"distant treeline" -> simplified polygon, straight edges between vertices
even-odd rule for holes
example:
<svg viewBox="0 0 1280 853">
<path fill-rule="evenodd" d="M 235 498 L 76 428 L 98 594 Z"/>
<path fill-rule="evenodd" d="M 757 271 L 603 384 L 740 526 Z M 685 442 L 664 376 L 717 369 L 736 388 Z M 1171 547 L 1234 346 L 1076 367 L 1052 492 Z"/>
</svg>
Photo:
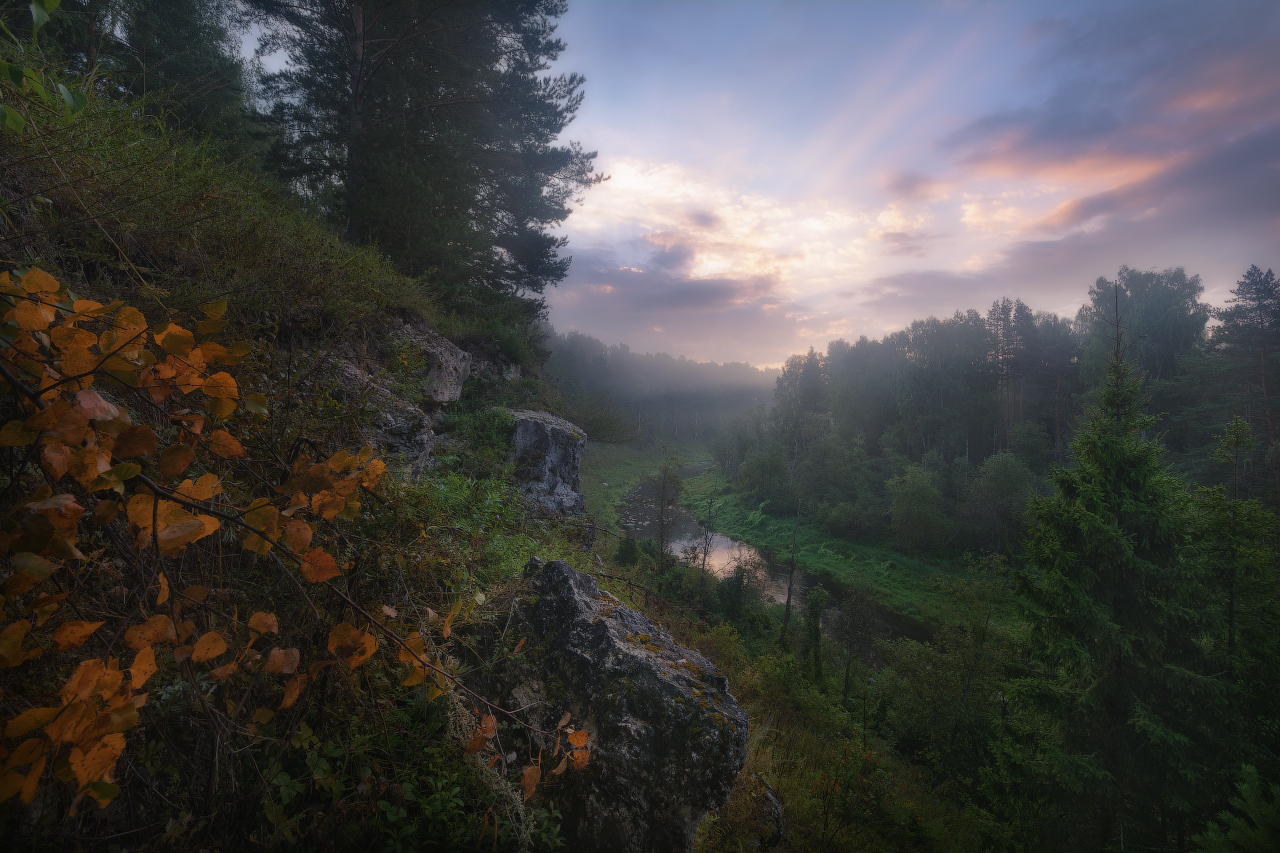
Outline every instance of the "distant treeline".
<svg viewBox="0 0 1280 853">
<path fill-rule="evenodd" d="M 1026 500 L 1044 489 L 1050 464 L 1069 465 L 1067 447 L 1091 391 L 1101 379 L 1119 327 L 1125 336 L 1125 357 L 1143 377 L 1151 414 L 1161 415 L 1158 428 L 1177 471 L 1197 483 L 1220 482 L 1231 469 L 1212 453 L 1222 424 L 1237 415 L 1246 419 L 1257 439 L 1239 462 L 1243 492 L 1276 503 L 1280 471 L 1271 398 L 1280 350 L 1280 298 L 1274 273 L 1254 267 L 1244 273 L 1227 308 L 1214 309 L 1200 301 L 1202 282 L 1180 268 L 1156 272 L 1121 268 L 1115 280 L 1099 278 L 1074 319 L 1034 311 L 1020 300 L 998 299 L 984 315 L 975 310 L 919 321 L 880 340 L 832 341 L 825 352 L 791 356 L 777 381 L 772 410 L 743 416 L 715 438 L 716 452 L 737 489 L 777 515 L 799 511 L 826 524 L 832 534 L 877 539 L 893 536 L 900 547 L 917 552 L 978 546 L 1006 550 L 1017 537 Z"/>
<path fill-rule="evenodd" d="M 622 437 L 638 441 L 644 446 L 685 439 L 704 440 L 728 427 L 737 418 L 757 408 L 762 412 L 772 401 L 772 389 L 781 373 L 778 369 L 760 369 L 744 363 L 699 362 L 662 353 L 635 353 L 626 344 L 611 346 L 579 332 L 551 333 L 547 343 L 551 355 L 546 365 L 565 395 L 567 411 L 585 421 L 600 420 L 603 412 L 613 412 L 626 428 Z M 583 423 L 589 435 L 593 435 L 589 424 Z"/>
</svg>

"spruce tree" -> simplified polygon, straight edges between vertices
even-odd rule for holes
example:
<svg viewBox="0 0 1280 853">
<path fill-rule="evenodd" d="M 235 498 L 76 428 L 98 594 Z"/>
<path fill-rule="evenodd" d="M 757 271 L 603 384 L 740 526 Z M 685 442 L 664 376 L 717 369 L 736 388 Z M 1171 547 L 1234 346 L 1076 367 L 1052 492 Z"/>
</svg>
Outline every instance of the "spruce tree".
<svg viewBox="0 0 1280 853">
<path fill-rule="evenodd" d="M 1206 673 L 1204 586 L 1196 561 L 1187 559 L 1190 501 L 1186 487 L 1166 469 L 1161 443 L 1149 433 L 1157 419 L 1143 413 L 1147 404 L 1139 376 L 1125 357 L 1119 322 L 1103 382 L 1071 447 L 1075 465 L 1052 473 L 1057 495 L 1031 502 L 1026 571 L 1021 578 L 1023 612 L 1031 627 L 1031 651 L 1047 677 L 1022 684 L 1022 691 L 1056 722 L 1060 754 L 1056 763 L 1064 796 L 1075 796 L 1083 807 L 1076 849 L 1117 849 L 1176 845 L 1188 837 L 1208 762 L 1208 722 L 1224 696 L 1223 684 Z"/>
</svg>

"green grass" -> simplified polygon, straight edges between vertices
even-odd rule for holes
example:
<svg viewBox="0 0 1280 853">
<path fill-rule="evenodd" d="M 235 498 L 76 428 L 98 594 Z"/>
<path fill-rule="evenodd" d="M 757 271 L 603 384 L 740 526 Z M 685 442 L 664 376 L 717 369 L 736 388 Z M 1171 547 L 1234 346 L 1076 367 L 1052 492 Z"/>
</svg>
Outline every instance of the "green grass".
<svg viewBox="0 0 1280 853">
<path fill-rule="evenodd" d="M 598 444 L 589 441 L 580 466 L 580 491 L 585 495 L 587 511 L 594 516 L 597 522 L 611 530 L 617 530 L 618 519 L 615 508 L 643 477 L 653 473 L 663 459 L 665 446 L 675 452 L 683 464 L 691 464 L 711 458 L 711 451 L 704 443 L 694 441 L 658 443 L 649 448 L 641 448 L 635 444 L 619 445 Z"/>
<path fill-rule="evenodd" d="M 937 625 L 952 621 L 953 614 L 947 588 L 950 582 L 970 578 L 972 574 L 961 560 L 907 556 L 883 545 L 859 543 L 833 536 L 818 526 L 802 519 L 796 537 L 797 565 L 808 573 L 845 582 L 864 580 L 874 585 L 883 603 L 896 611 Z M 764 513 L 739 495 L 725 496 L 712 525 L 717 531 L 759 549 L 770 549 L 778 560 L 787 561 L 790 557 L 794 524 L 794 518 L 777 518 Z M 684 500 L 687 506 L 703 508 L 705 499 L 697 495 L 719 491 L 724 482 L 719 471 L 711 471 L 694 481 Z"/>
</svg>

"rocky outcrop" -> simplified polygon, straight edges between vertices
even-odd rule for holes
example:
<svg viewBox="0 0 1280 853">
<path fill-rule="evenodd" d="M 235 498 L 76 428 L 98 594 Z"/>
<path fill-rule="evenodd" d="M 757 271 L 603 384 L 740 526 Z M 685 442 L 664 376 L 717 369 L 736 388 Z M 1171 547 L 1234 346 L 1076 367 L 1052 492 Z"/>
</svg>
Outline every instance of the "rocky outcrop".
<svg viewBox="0 0 1280 853">
<path fill-rule="evenodd" d="M 587 437 L 578 427 L 563 419 L 545 412 L 519 410 L 510 412 L 514 418 L 515 477 L 521 493 L 556 513 L 582 513 L 585 508 L 585 497 L 579 493 L 579 468 Z"/>
<path fill-rule="evenodd" d="M 619 853 L 690 850 L 698 821 L 726 801 L 745 758 L 748 716 L 729 693 L 727 679 L 699 654 L 677 644 L 667 631 L 597 588 L 595 581 L 559 560 L 544 564 L 534 559 L 525 570 L 533 589 L 515 604 L 508 635 L 525 637 L 527 654 L 511 659 L 497 677 L 509 707 L 527 708 L 535 727 L 552 732 L 565 711 L 590 734 L 591 758 L 586 768 L 559 776 L 546 794 L 563 814 L 562 830 L 571 850 Z M 554 749 L 553 737 L 534 734 L 535 744 L 548 757 Z"/>
<path fill-rule="evenodd" d="M 442 406 L 458 401 L 470 370 L 471 356 L 421 322 L 405 322 L 389 319 L 389 338 L 399 350 L 401 363 L 409 369 L 392 373 L 370 358 L 362 357 L 351 349 L 337 352 L 327 363 L 329 377 L 340 397 L 350 402 L 363 404 L 373 412 L 373 425 L 364 438 L 382 452 L 401 455 L 416 469 L 431 464 L 430 455 L 440 441 L 433 428 L 440 418 Z M 406 396 L 411 396 L 421 404 L 410 403 Z"/>
<path fill-rule="evenodd" d="M 416 378 L 421 384 L 423 397 L 431 404 L 442 405 L 459 401 L 464 383 L 471 373 L 472 356 L 423 323 L 405 323 L 400 333 L 396 336 L 402 344 L 412 348 L 410 362 L 416 365 L 414 372 Z"/>
</svg>

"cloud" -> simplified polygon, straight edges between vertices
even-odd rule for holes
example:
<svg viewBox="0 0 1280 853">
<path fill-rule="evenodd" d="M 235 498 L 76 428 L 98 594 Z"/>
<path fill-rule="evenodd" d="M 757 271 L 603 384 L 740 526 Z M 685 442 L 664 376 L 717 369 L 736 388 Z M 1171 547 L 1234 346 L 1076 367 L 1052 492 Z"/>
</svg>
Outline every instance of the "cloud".
<svg viewBox="0 0 1280 853">
<path fill-rule="evenodd" d="M 916 202 L 922 202 L 942 200 L 948 198 L 948 183 L 926 175 L 914 170 L 897 170 L 882 182 L 882 188 L 892 199 Z"/>
<path fill-rule="evenodd" d="M 549 296 L 554 323 L 618 342 L 706 359 L 778 364 L 790 353 L 835 337 L 885 333 L 924 316 L 986 306 L 1000 296 L 1018 296 L 1037 309 L 1073 314 L 1093 280 L 1126 264 L 1145 269 L 1182 265 L 1203 275 L 1210 298 L 1221 298 L 1247 265 L 1280 266 L 1280 19 L 1280 5 L 1244 0 L 1223 4 L 1136 0 L 1132 3 L 1076 5 L 1024 25 L 1035 9 L 991 6 L 982 14 L 1018 25 L 974 28 L 937 41 L 909 36 L 929 28 L 902 12 L 892 39 L 844 84 L 829 78 L 795 79 L 834 104 L 829 116 L 802 135 L 794 123 L 769 128 L 772 147 L 728 144 L 706 118 L 663 129 L 678 145 L 599 163 L 614 179 L 592 190 L 568 224 L 575 260 L 567 280 Z M 691 139 L 724 143 L 724 161 L 684 162 Z M 794 151 L 794 157 L 752 157 L 757 150 Z M 949 52 L 941 46 L 964 40 L 969 47 Z M 730 100 L 744 95 L 722 80 Z"/>
</svg>

